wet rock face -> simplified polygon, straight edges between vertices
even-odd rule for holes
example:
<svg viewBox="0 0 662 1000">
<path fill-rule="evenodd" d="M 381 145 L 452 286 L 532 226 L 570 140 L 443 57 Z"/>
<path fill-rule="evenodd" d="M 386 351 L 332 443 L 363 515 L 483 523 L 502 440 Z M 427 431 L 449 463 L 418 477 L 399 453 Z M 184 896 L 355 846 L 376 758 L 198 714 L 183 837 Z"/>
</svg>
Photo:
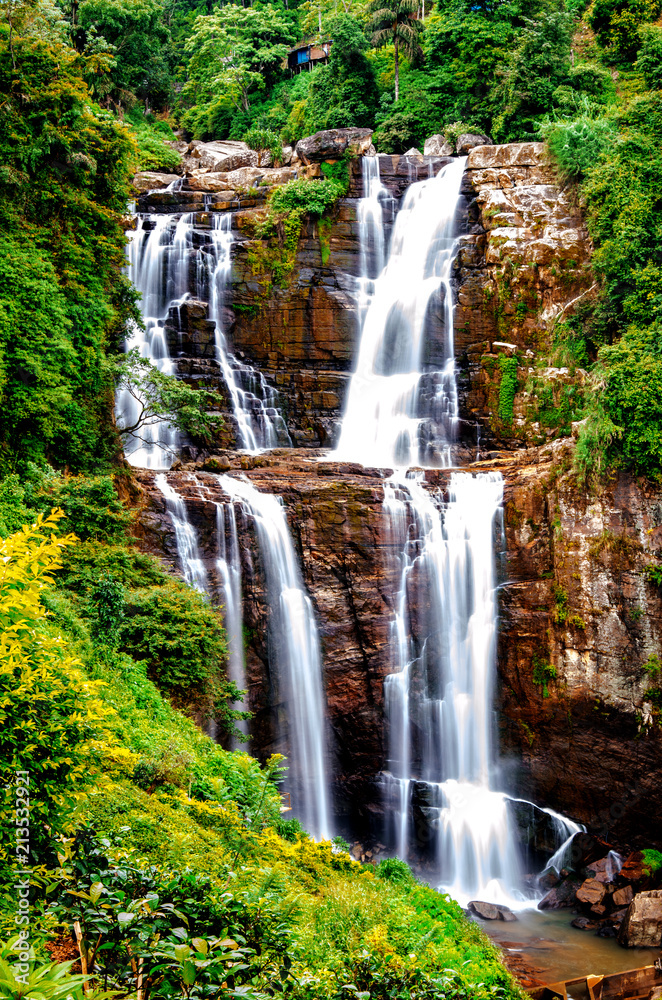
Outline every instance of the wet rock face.
<svg viewBox="0 0 662 1000">
<path fill-rule="evenodd" d="M 276 281 L 268 262 L 278 250 L 275 242 L 260 244 L 254 237 L 270 188 L 296 177 L 320 176 L 319 161 L 275 169 L 256 165 L 233 167 L 237 143 L 194 145 L 182 188 L 177 191 L 150 190 L 139 197 L 139 210 L 147 212 L 195 212 L 196 227 L 203 235 L 216 212 L 231 212 L 235 241 L 225 331 L 231 351 L 248 364 L 258 368 L 279 394 L 290 437 L 296 447 L 330 447 L 335 443 L 358 339 L 356 281 L 361 265 L 356 201 L 362 194 L 361 159 L 351 161 L 349 196 L 339 202 L 325 231 L 310 219 L 304 226 L 290 272 Z M 531 354 L 554 316 L 585 288 L 589 246 L 580 216 L 558 184 L 540 143 L 524 143 L 505 146 L 478 146 L 469 153 L 457 218 L 460 239 L 454 272 L 456 298 L 455 335 L 461 416 L 460 433 L 465 446 L 475 450 L 479 423 L 482 450 L 504 441 L 521 446 L 528 438 L 524 430 L 500 426 L 494 414 L 498 411 L 501 353 Z M 436 173 L 450 159 L 440 151 L 424 156 L 379 155 L 380 177 L 394 201 L 383 206 L 388 230 L 400 200 L 411 183 Z M 180 372 L 192 380 L 213 381 L 223 398 L 225 390 L 213 360 L 213 330 L 208 326 L 208 346 L 184 336 L 176 356 L 182 358 Z M 425 367 L 434 372 L 443 363 L 444 327 L 442 297 L 432 296 L 427 319 Z M 325 132 L 304 141 L 324 159 L 334 156 L 337 143 L 365 143 L 370 137 L 368 129 Z M 190 362 L 201 356 L 209 359 L 206 368 Z M 227 428 L 233 428 L 232 416 L 228 411 Z M 232 443 L 226 433 L 221 444 Z"/>
<path fill-rule="evenodd" d="M 597 497 L 580 488 L 567 468 L 571 461 L 571 445 L 557 442 L 555 448 L 545 449 L 537 462 L 506 473 L 505 503 L 506 551 L 501 598 L 498 665 L 501 749 L 506 759 L 503 770 L 521 795 L 568 814 L 614 842 L 644 847 L 661 840 L 656 818 L 662 809 L 662 783 L 658 780 L 662 740 L 654 709 L 656 682 L 644 669 L 650 657 L 658 655 L 662 639 L 662 602 L 658 588 L 649 582 L 645 567 L 656 563 L 662 534 L 661 493 L 623 474 L 615 478 Z"/>
</svg>

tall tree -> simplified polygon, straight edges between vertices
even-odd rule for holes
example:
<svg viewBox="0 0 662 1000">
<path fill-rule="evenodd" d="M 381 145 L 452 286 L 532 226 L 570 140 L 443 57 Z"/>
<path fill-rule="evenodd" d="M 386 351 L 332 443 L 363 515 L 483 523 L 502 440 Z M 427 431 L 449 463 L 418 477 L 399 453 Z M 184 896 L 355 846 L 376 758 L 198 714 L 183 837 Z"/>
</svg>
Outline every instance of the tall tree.
<svg viewBox="0 0 662 1000">
<path fill-rule="evenodd" d="M 399 59 L 400 49 L 411 59 L 419 52 L 418 40 L 422 25 L 416 18 L 419 7 L 419 0 L 390 0 L 387 6 L 380 6 L 384 0 L 375 0 L 372 6 L 369 27 L 372 32 L 372 44 L 377 48 L 393 42 L 394 46 L 395 90 L 395 103 L 399 98 Z"/>
</svg>

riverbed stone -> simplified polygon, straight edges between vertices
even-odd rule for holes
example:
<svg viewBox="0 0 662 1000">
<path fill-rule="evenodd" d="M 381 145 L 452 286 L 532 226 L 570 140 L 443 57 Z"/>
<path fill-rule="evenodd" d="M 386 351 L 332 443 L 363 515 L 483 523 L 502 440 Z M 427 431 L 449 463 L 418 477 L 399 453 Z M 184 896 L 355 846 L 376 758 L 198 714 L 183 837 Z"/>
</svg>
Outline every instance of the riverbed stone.
<svg viewBox="0 0 662 1000">
<path fill-rule="evenodd" d="M 619 943 L 627 947 L 644 947 L 659 948 L 662 944 L 662 890 L 653 890 L 646 892 L 638 893 L 634 898 L 629 907 L 620 928 L 618 937 Z"/>
<path fill-rule="evenodd" d="M 613 905 L 617 907 L 626 907 L 631 903 L 634 897 L 633 891 L 631 885 L 626 886 L 618 889 L 613 893 L 612 898 Z"/>
<path fill-rule="evenodd" d="M 497 905 L 487 902 L 475 900 L 469 902 L 468 909 L 473 913 L 485 920 L 497 920 L 501 919 L 500 909 Z"/>
<path fill-rule="evenodd" d="M 601 904 L 606 894 L 606 888 L 604 884 L 593 878 L 590 878 L 585 880 L 577 891 L 576 896 L 577 901 L 589 905 L 593 907 L 597 905 Z"/>
</svg>

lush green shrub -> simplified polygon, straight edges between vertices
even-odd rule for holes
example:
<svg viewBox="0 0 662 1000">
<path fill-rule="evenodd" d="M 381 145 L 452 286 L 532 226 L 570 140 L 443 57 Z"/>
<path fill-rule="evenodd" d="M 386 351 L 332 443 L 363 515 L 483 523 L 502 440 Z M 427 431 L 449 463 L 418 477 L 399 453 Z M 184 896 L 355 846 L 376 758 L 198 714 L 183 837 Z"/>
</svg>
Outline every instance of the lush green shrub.
<svg viewBox="0 0 662 1000">
<path fill-rule="evenodd" d="M 641 43 L 635 67 L 644 74 L 647 86 L 651 89 L 662 89 L 662 27 L 648 24 L 643 26 L 639 32 Z"/>
<path fill-rule="evenodd" d="M 277 213 L 300 210 L 308 214 L 320 217 L 334 204 L 343 192 L 340 182 L 333 180 L 311 180 L 302 178 L 290 181 L 285 185 L 275 188 L 270 197 L 269 204 L 271 209 Z"/>
<path fill-rule="evenodd" d="M 499 408 L 498 415 L 500 420 L 505 424 L 511 424 L 513 419 L 513 410 L 514 400 L 517 388 L 517 377 L 518 361 L 516 357 L 508 357 L 504 355 L 500 355 L 498 360 L 501 373 L 501 378 L 499 388 Z"/>
<path fill-rule="evenodd" d="M 250 148 L 254 150 L 258 153 L 258 164 L 261 165 L 265 159 L 267 154 L 269 154 L 273 165 L 277 165 L 281 161 L 282 155 L 282 148 L 280 140 L 277 134 L 269 129 L 254 126 L 246 132 L 243 138 Z"/>
<path fill-rule="evenodd" d="M 194 706 L 206 716 L 214 718 L 224 730 L 233 731 L 232 719 L 244 717 L 229 708 L 232 701 L 241 699 L 242 694 L 226 676 L 227 649 L 225 633 L 219 614 L 211 608 L 206 597 L 191 588 L 172 583 L 167 585 L 134 591 L 126 600 L 124 618 L 119 627 L 119 646 L 136 660 L 145 664 L 148 676 L 156 682 L 160 689 L 175 698 L 180 704 Z"/>
<path fill-rule="evenodd" d="M 177 168 L 181 162 L 181 155 L 167 143 L 175 140 L 175 136 L 171 128 L 166 122 L 158 120 L 151 115 L 144 115 L 140 109 L 136 108 L 127 114 L 126 119 L 135 135 L 139 158 L 138 165 L 141 170 L 171 171 Z"/>
<path fill-rule="evenodd" d="M 618 64 L 628 64 L 634 60 L 641 43 L 640 28 L 644 23 L 652 21 L 657 17 L 662 9 L 661 0 L 595 0 L 592 6 L 589 22 L 591 27 L 595 32 L 608 60 Z"/>
<path fill-rule="evenodd" d="M 41 596 L 43 587 L 51 582 L 63 549 L 74 542 L 72 536 L 56 537 L 58 515 L 39 516 L 32 528 L 15 533 L 0 543 L 0 555 L 4 565 L 0 594 L 0 865 L 6 866 L 15 847 L 13 817 L 18 795 L 29 799 L 30 833 L 30 863 L 44 862 L 56 834 L 72 829 L 74 804 L 88 782 L 97 756 L 92 746 L 110 714 L 99 699 L 100 686 L 86 678 L 80 661 L 73 656 L 60 635 L 48 631 Z M 28 863 L 27 856 L 13 858 L 19 867 Z"/>
<path fill-rule="evenodd" d="M 577 117 L 569 118 L 559 118 L 543 123 L 540 129 L 541 135 L 546 141 L 552 156 L 558 165 L 564 178 L 583 179 L 596 165 L 603 156 L 611 151 L 617 141 L 617 128 L 615 123 L 607 118 L 596 118 L 590 114 L 582 114 Z"/>
</svg>

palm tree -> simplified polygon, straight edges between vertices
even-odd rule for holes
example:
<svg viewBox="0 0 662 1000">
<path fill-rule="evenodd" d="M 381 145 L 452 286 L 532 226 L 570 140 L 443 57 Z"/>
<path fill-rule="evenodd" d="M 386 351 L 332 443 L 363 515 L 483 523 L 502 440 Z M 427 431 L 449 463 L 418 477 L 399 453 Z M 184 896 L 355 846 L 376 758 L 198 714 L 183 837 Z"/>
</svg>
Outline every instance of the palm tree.
<svg viewBox="0 0 662 1000">
<path fill-rule="evenodd" d="M 401 48 L 410 59 L 419 51 L 418 38 L 422 25 L 416 18 L 419 8 L 419 0 L 386 0 L 386 6 L 380 6 L 385 0 L 373 0 L 372 15 L 368 26 L 372 33 L 372 45 L 378 48 L 393 41 L 394 46 L 395 86 L 395 103 L 399 98 L 399 53 Z"/>
</svg>

